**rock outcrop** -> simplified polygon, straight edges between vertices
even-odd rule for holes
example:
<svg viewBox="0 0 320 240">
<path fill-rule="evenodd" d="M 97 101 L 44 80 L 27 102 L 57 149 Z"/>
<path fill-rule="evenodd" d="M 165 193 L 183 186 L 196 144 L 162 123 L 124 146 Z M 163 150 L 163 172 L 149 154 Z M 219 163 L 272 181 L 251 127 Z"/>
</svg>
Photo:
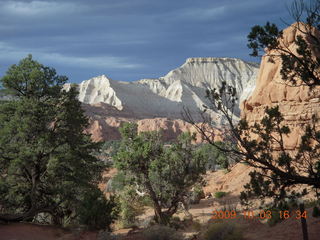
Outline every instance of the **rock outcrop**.
<svg viewBox="0 0 320 240">
<path fill-rule="evenodd" d="M 198 143 L 202 142 L 202 138 L 193 125 L 187 122 L 180 119 L 157 118 L 137 120 L 138 119 L 108 117 L 102 120 L 94 119 L 90 120 L 90 126 L 86 132 L 91 134 L 94 141 L 116 140 L 120 139 L 120 134 L 118 130 L 121 125 L 126 122 L 136 122 L 138 126 L 138 132 L 149 131 L 161 131 L 163 140 L 166 142 L 176 139 L 182 132 L 188 132 L 196 134 L 196 142 Z M 217 129 L 215 132 L 215 140 L 221 140 L 221 134 Z"/>
<path fill-rule="evenodd" d="M 256 85 L 256 87 L 251 96 L 242 103 L 242 117 L 245 117 L 249 123 L 260 121 L 264 115 L 265 109 L 268 105 L 270 107 L 278 105 L 280 111 L 283 115 L 285 120 L 284 124 L 288 125 L 292 131 L 290 135 L 286 138 L 285 143 L 288 149 L 295 149 L 299 143 L 300 138 L 304 131 L 304 126 L 310 122 L 313 114 L 319 114 L 320 110 L 320 88 L 319 86 L 312 89 L 307 86 L 293 86 L 289 83 L 284 81 L 280 72 L 282 65 L 280 58 L 274 59 L 274 63 L 269 61 L 269 57 L 268 54 L 272 54 L 275 52 L 267 52 L 267 55 L 263 56 L 261 63 Z M 297 28 L 297 22 L 283 31 L 283 38 L 280 40 L 282 45 L 294 52 L 297 48 L 294 40 L 300 35 L 305 38 L 305 37 Z M 314 34 L 320 39 L 320 34 L 316 31 Z"/>
<path fill-rule="evenodd" d="M 166 76 L 155 79 L 144 79 L 132 82 L 125 82 L 112 80 L 104 75 L 84 81 L 78 85 L 79 93 L 79 99 L 83 104 L 87 114 L 90 117 L 91 125 L 88 130 L 96 141 L 101 140 L 110 140 L 119 139 L 120 135 L 117 129 L 122 122 L 129 121 L 138 122 L 139 129 L 144 130 L 153 130 L 162 129 L 166 140 L 173 138 L 182 131 L 189 130 L 193 132 L 192 126 L 184 121 L 182 115 L 183 107 L 187 107 L 195 120 L 202 120 L 199 113 L 203 110 L 203 105 L 209 105 L 205 95 L 205 90 L 209 88 L 219 88 L 223 80 L 236 88 L 240 100 L 246 99 L 251 93 L 255 84 L 255 80 L 258 70 L 259 65 L 232 58 L 189 58 L 182 66 L 169 72 Z M 221 125 L 224 120 L 220 113 L 208 111 L 216 125 Z M 235 118 L 239 117 L 240 111 L 238 105 L 235 114 Z M 70 85 L 64 87 L 68 89 Z"/>
</svg>

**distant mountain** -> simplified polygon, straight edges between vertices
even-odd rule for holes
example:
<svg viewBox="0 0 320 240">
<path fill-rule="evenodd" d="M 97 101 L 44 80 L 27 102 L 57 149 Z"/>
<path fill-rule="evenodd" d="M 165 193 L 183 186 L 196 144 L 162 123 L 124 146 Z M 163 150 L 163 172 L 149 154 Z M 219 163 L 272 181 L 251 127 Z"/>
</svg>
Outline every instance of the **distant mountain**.
<svg viewBox="0 0 320 240">
<path fill-rule="evenodd" d="M 236 87 L 240 101 L 247 98 L 251 93 L 255 84 L 255 80 L 258 70 L 258 65 L 233 58 L 189 58 L 182 66 L 169 72 L 166 76 L 155 79 L 144 79 L 132 82 L 115 81 L 103 75 L 84 81 L 78 85 L 79 89 L 79 100 L 84 103 L 90 105 L 105 104 L 115 108 L 112 115 L 130 117 L 137 119 L 154 118 L 182 119 L 181 113 L 184 105 L 188 108 L 195 118 L 199 117 L 199 111 L 203 111 L 203 105 L 207 105 L 208 101 L 205 97 L 205 90 L 209 88 L 220 88 L 222 81 L 226 81 L 230 85 Z M 221 117 L 219 113 L 210 112 L 217 125 L 221 123 Z M 239 107 L 235 112 L 239 117 Z M 68 89 L 70 85 L 64 87 Z"/>
<path fill-rule="evenodd" d="M 158 130 L 162 129 L 164 131 L 166 140 L 176 137 L 181 131 L 195 131 L 191 125 L 183 121 L 182 115 L 183 107 L 187 107 L 195 119 L 199 121 L 201 120 L 199 112 L 203 111 L 203 105 L 207 105 L 208 102 L 205 96 L 206 89 L 219 88 L 224 80 L 229 85 L 234 86 L 237 90 L 238 97 L 241 101 L 249 97 L 254 88 L 256 76 L 259 68 L 258 64 L 246 62 L 239 59 L 231 58 L 189 58 L 182 66 L 169 72 L 166 76 L 155 79 L 144 79 L 132 82 L 116 81 L 111 79 L 104 75 L 96 77 L 82 82 L 78 85 L 79 93 L 79 99 L 82 103 L 87 115 L 89 116 L 91 125 L 87 132 L 93 133 L 93 139 L 98 141 L 119 139 L 120 135 L 118 129 L 122 122 L 133 121 L 137 122 L 141 131 L 150 130 Z M 209 113 L 217 126 L 222 124 L 224 120 L 222 116 L 218 113 L 211 111 Z M 238 105 L 234 117 L 238 117 L 240 113 Z M 66 84 L 65 89 L 70 88 L 70 84 Z"/>
</svg>

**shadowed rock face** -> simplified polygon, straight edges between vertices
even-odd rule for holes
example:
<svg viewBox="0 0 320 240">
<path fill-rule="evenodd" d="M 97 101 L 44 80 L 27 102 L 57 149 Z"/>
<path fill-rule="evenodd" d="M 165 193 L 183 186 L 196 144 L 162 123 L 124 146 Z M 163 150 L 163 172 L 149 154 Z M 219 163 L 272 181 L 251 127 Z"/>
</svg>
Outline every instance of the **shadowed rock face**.
<svg viewBox="0 0 320 240">
<path fill-rule="evenodd" d="M 251 96 L 241 104 L 242 112 L 242 117 L 244 117 L 251 123 L 261 120 L 264 115 L 265 108 L 278 105 L 280 110 L 283 115 L 285 120 L 285 124 L 289 126 L 292 132 L 285 140 L 286 146 L 289 149 L 295 149 L 299 143 L 300 138 L 303 133 L 305 125 L 311 122 L 311 118 L 313 114 L 319 114 L 320 108 L 320 86 L 315 87 L 312 91 L 308 86 L 291 86 L 282 79 L 280 72 L 282 64 L 280 59 L 275 59 L 274 63 L 270 62 L 268 56 L 263 56 L 256 84 L 256 87 Z M 292 51 L 296 51 L 297 47 L 294 41 L 298 35 L 302 35 L 308 42 L 308 39 L 297 30 L 297 22 L 283 31 L 282 45 L 287 47 Z M 320 33 L 315 31 L 314 33 L 320 40 Z M 317 52 L 313 54 L 320 56 Z M 269 54 L 273 54 L 272 50 Z"/>
<path fill-rule="evenodd" d="M 242 100 L 247 98 L 253 90 L 258 69 L 257 64 L 245 62 L 239 59 L 229 58 L 189 58 L 182 66 L 169 72 L 166 76 L 155 79 L 147 79 L 131 82 L 124 82 L 112 80 L 104 75 L 87 80 L 78 85 L 79 93 L 79 100 L 82 101 L 85 110 L 90 119 L 91 124 L 88 130 L 96 141 L 120 139 L 120 135 L 117 129 L 124 122 L 137 122 L 140 131 L 153 130 L 163 130 L 165 140 L 173 139 L 183 131 L 188 131 L 195 132 L 192 126 L 184 121 L 182 115 L 183 107 L 187 107 L 195 120 L 200 121 L 202 120 L 199 113 L 203 110 L 203 105 L 209 105 L 206 96 L 206 89 L 220 88 L 222 81 L 237 88 L 238 98 Z M 212 111 L 208 111 L 217 126 L 222 125 L 224 120 L 220 113 Z M 237 106 L 235 113 L 235 118 L 239 117 L 240 110 Z M 70 85 L 64 87 L 68 89 Z"/>
</svg>

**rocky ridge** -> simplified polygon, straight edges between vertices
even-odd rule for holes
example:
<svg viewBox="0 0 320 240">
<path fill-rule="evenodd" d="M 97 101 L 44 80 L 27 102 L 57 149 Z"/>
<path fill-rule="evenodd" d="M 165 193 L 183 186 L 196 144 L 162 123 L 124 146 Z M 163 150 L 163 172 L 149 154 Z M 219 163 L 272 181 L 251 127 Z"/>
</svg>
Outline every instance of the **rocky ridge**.
<svg viewBox="0 0 320 240">
<path fill-rule="evenodd" d="M 171 71 L 166 75 L 157 79 L 146 79 L 130 82 L 116 81 L 111 79 L 104 75 L 93 78 L 82 82 L 78 85 L 79 93 L 79 99 L 83 104 L 87 114 L 90 118 L 91 125 L 89 131 L 95 140 L 105 140 L 118 139 L 120 135 L 117 129 L 122 122 L 133 121 L 138 122 L 140 131 L 147 130 L 155 130 L 164 129 L 167 134 L 167 139 L 175 137 L 179 132 L 188 130 L 195 131 L 192 126 L 184 121 L 182 115 L 183 107 L 187 107 L 196 120 L 201 120 L 199 112 L 203 111 L 203 106 L 208 104 L 205 94 L 206 89 L 220 88 L 222 81 L 237 88 L 239 101 L 247 98 L 251 93 L 255 85 L 255 81 L 258 70 L 258 65 L 233 58 L 189 58 L 182 66 Z M 211 111 L 209 113 L 216 124 L 221 125 L 225 119 L 218 113 Z M 235 117 L 239 117 L 240 110 L 238 107 L 235 112 Z M 67 90 L 70 85 L 64 86 Z"/>
</svg>

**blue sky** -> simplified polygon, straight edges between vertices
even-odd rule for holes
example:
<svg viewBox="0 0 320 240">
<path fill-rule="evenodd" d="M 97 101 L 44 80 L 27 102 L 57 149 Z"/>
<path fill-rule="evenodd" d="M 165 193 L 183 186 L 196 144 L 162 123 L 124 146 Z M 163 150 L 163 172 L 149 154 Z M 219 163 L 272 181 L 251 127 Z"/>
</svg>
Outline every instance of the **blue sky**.
<svg viewBox="0 0 320 240">
<path fill-rule="evenodd" d="M 156 78 L 164 75 L 169 71 L 183 64 L 187 57 L 234 57 L 249 61 L 260 61 L 249 56 L 246 37 L 252 26 L 258 24 L 264 24 L 268 21 L 279 24 L 282 28 L 286 26 L 281 19 L 291 24 L 293 20 L 289 15 L 287 9 L 294 0 L 63 0 L 31 1 L 14 1 L 0 0 L 0 76 L 4 75 L 6 69 L 31 53 L 35 59 L 44 64 L 55 68 L 59 74 L 68 76 L 71 82 L 79 82 L 98 75 L 104 74 L 113 79 L 117 80 L 130 81 L 145 78 Z"/>
</svg>

